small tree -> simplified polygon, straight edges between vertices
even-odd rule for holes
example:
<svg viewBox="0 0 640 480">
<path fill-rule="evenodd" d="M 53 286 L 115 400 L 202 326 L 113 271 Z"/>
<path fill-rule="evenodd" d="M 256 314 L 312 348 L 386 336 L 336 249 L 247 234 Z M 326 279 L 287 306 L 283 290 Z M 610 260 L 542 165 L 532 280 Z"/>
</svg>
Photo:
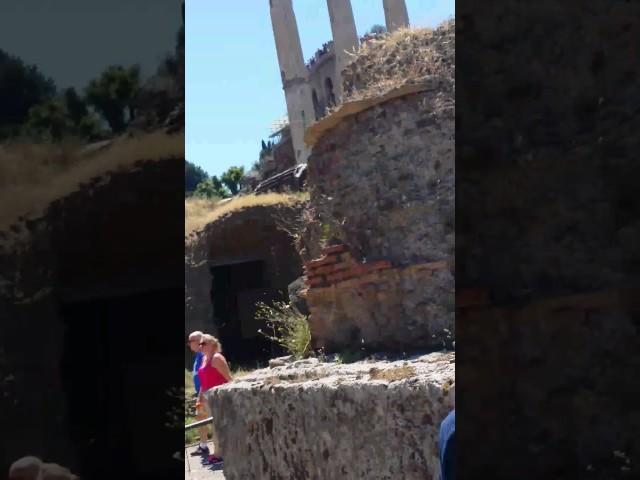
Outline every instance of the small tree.
<svg viewBox="0 0 640 480">
<path fill-rule="evenodd" d="M 256 319 L 264 321 L 271 330 L 271 335 L 260 330 L 258 332 L 270 340 L 282 347 L 296 358 L 301 358 L 307 355 L 310 351 L 311 339 L 311 334 L 308 322 L 306 316 L 302 314 L 289 303 L 276 301 L 271 306 L 262 302 L 256 303 Z"/>
<path fill-rule="evenodd" d="M 91 81 L 86 89 L 86 101 L 95 108 L 105 119 L 114 133 L 122 133 L 130 121 L 134 119 L 135 114 L 132 103 L 140 87 L 140 73 L 138 65 L 125 68 L 121 66 L 110 66 L 102 73 L 100 77 Z"/>
<path fill-rule="evenodd" d="M 104 132 L 100 120 L 94 112 L 89 111 L 85 99 L 80 96 L 73 87 L 65 90 L 63 95 L 67 114 L 74 126 L 73 130 L 73 134 L 89 140 L 93 140 L 102 136 Z"/>
<path fill-rule="evenodd" d="M 240 183 L 244 175 L 244 167 L 230 167 L 227 171 L 223 173 L 220 179 L 223 184 L 227 187 L 231 195 L 235 195 L 239 192 L 240 188 Z"/>
<path fill-rule="evenodd" d="M 54 98 L 56 91 L 56 86 L 52 79 L 43 75 L 35 65 L 27 65 L 19 58 L 0 50 L 0 136 L 10 136 L 18 133 L 29 117 L 29 113 L 32 108 Z"/>
<path fill-rule="evenodd" d="M 214 190 L 220 198 L 228 198 L 231 194 L 229 190 L 225 185 L 224 182 L 215 175 L 211 176 L 211 182 L 213 186 Z"/>
<path fill-rule="evenodd" d="M 81 98 L 73 87 L 65 89 L 64 94 L 64 98 L 67 112 L 72 121 L 77 125 L 81 122 L 83 118 L 89 114 L 85 100 Z"/>
<path fill-rule="evenodd" d="M 387 32 L 387 30 L 385 26 L 378 24 L 374 24 L 376 25 L 373 25 L 368 33 L 372 34 L 373 35 L 378 35 L 383 34 Z"/>
<path fill-rule="evenodd" d="M 221 182 L 216 176 L 212 176 L 212 177 L 200 182 L 197 186 L 194 192 L 195 196 L 212 199 L 213 198 L 225 198 L 229 197 L 229 193 L 225 186 Z"/>
<path fill-rule="evenodd" d="M 185 161 L 185 195 L 187 195 L 194 192 L 199 184 L 209 178 L 205 170 L 198 166 L 188 161 Z"/>
<path fill-rule="evenodd" d="M 103 137 L 105 132 L 99 118 L 94 114 L 90 112 L 83 116 L 76 125 L 76 131 L 79 136 L 88 140 L 92 141 L 99 138 Z"/>
<path fill-rule="evenodd" d="M 73 129 L 73 123 L 69 117 L 64 104 L 60 99 L 53 99 L 32 107 L 29 111 L 27 120 L 24 126 L 24 132 L 29 136 L 51 141 L 58 142 L 64 137 L 70 134 Z"/>
</svg>

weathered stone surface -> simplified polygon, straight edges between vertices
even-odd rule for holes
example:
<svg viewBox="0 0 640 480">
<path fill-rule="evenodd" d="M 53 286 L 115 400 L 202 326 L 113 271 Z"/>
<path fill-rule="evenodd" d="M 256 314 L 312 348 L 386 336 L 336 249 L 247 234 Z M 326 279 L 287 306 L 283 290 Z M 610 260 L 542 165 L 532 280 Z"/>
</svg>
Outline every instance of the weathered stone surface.
<svg viewBox="0 0 640 480">
<path fill-rule="evenodd" d="M 446 92 L 422 93 L 400 98 L 368 110 L 345 120 L 333 130 L 325 135 L 314 148 L 309 161 L 310 202 L 324 212 L 323 221 L 333 224 L 339 238 L 361 256 L 370 259 L 387 259 L 398 264 L 442 260 L 451 257 L 454 247 L 454 206 L 455 202 L 454 127 L 453 88 Z M 443 100 L 444 105 L 435 105 Z"/>
<path fill-rule="evenodd" d="M 309 324 L 311 329 L 313 348 L 321 348 L 329 352 L 347 349 L 356 345 L 369 351 L 386 350 L 402 351 L 438 347 L 451 347 L 454 334 L 454 278 L 449 265 L 443 261 L 396 268 L 385 267 L 375 270 L 362 269 L 363 275 L 350 276 L 349 270 L 328 276 L 344 279 L 327 286 L 316 287 L 312 285 L 305 294 L 310 308 Z M 365 266 L 356 264 L 355 270 Z M 333 268 L 335 264 L 320 268 Z"/>
<path fill-rule="evenodd" d="M 319 250 L 308 246 L 313 240 L 332 239 L 347 246 L 358 264 L 339 273 L 330 267 L 311 268 L 307 270 L 308 299 L 314 342 L 330 350 L 370 341 L 372 348 L 410 351 L 427 348 L 441 348 L 445 337 L 453 333 L 453 257 L 455 241 L 455 166 L 454 157 L 455 113 L 454 22 L 448 22 L 435 31 L 406 31 L 386 37 L 358 54 L 345 75 L 347 100 L 384 98 L 367 109 L 345 116 L 331 124 L 331 115 L 323 120 L 329 126 L 317 135 L 308 161 L 310 197 L 310 220 L 303 235 L 307 252 Z M 384 95 L 406 83 L 418 82 L 427 87 L 385 100 Z M 434 262 L 446 262 L 451 268 L 439 270 L 436 275 L 411 267 Z M 372 265 L 377 270 L 363 282 L 361 277 Z"/>
<path fill-rule="evenodd" d="M 230 479 L 353 479 L 393 479 L 422 480 L 439 478 L 438 437 L 439 423 L 453 406 L 455 355 L 451 353 L 434 353 L 404 361 L 381 361 L 347 364 L 323 363 L 316 360 L 296 362 L 286 366 L 258 371 L 217 389 L 211 398 L 211 406 L 225 460 L 225 478 Z"/>
<path fill-rule="evenodd" d="M 261 345 L 248 347 L 247 344 L 235 343 L 225 335 L 223 320 L 217 314 L 215 304 L 212 300 L 212 286 L 217 281 L 210 267 L 258 260 L 264 262 L 264 284 L 277 299 L 286 299 L 290 283 L 301 275 L 302 271 L 301 261 L 295 249 L 291 236 L 282 229 L 281 222 L 293 222 L 301 213 L 304 206 L 304 201 L 293 204 L 258 205 L 237 209 L 211 222 L 188 238 L 185 247 L 185 335 L 196 330 L 206 331 L 220 336 L 227 350 L 234 353 L 263 347 Z M 185 348 L 185 367 L 189 368 L 194 354 Z M 241 321 L 251 316 L 250 312 L 243 315 Z M 225 283 L 225 279 L 218 279 L 219 283 Z M 267 302 L 273 298 L 259 299 Z M 253 325 L 253 331 L 257 330 L 258 326 Z M 264 340 L 260 338 L 256 342 Z"/>
<path fill-rule="evenodd" d="M 293 356 L 289 355 L 289 356 L 280 357 L 273 359 L 269 360 L 269 367 L 272 368 L 280 367 L 292 362 L 293 360 Z"/>
</svg>

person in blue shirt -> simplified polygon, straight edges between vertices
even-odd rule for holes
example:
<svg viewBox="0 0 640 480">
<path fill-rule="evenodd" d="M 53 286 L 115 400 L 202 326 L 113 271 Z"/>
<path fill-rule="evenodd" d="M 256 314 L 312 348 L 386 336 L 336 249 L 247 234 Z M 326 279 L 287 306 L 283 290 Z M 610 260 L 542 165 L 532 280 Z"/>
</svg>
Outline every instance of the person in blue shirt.
<svg viewBox="0 0 640 480">
<path fill-rule="evenodd" d="M 192 373 L 196 396 L 198 396 L 200 392 L 200 382 L 197 372 L 201 365 L 202 359 L 204 355 L 200 348 L 200 343 L 204 332 L 194 331 L 189 335 L 188 344 L 191 350 L 195 353 Z M 208 438 L 208 430 L 206 426 L 204 426 L 199 429 L 200 439 L 200 443 L 197 449 L 191 454 L 194 456 L 205 456 L 209 455 L 209 449 L 207 444 Z M 204 406 L 199 403 L 196 403 L 196 420 L 203 420 L 207 418 Z"/>
<path fill-rule="evenodd" d="M 439 439 L 441 473 L 441 480 L 455 480 L 455 462 L 454 458 L 455 434 L 455 407 L 441 423 Z"/>
</svg>

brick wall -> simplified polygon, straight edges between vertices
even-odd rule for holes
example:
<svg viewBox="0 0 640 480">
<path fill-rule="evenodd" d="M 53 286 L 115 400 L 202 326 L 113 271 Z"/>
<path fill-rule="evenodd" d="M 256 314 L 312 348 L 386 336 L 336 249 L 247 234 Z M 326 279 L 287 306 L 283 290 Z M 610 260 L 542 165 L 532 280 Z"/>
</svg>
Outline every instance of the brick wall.
<svg viewBox="0 0 640 480">
<path fill-rule="evenodd" d="M 366 279 L 369 274 L 377 271 L 391 268 L 391 263 L 387 260 L 379 260 L 374 262 L 364 263 L 359 262 L 354 259 L 347 246 L 343 245 L 334 245 L 323 250 L 323 255 L 321 258 L 305 263 L 305 271 L 307 278 L 307 285 L 311 287 L 326 287 L 337 284 L 350 279 Z"/>
<path fill-rule="evenodd" d="M 347 349 L 355 347 L 376 350 L 400 351 L 447 346 L 451 343 L 454 332 L 452 319 L 453 297 L 451 265 L 447 261 L 424 262 L 407 265 L 395 265 L 387 259 L 363 261 L 355 257 L 346 245 L 335 245 L 324 249 L 321 257 L 305 263 L 305 281 L 307 289 L 304 294 L 310 311 L 309 322 L 312 334 L 314 348 L 323 348 L 328 351 Z"/>
</svg>

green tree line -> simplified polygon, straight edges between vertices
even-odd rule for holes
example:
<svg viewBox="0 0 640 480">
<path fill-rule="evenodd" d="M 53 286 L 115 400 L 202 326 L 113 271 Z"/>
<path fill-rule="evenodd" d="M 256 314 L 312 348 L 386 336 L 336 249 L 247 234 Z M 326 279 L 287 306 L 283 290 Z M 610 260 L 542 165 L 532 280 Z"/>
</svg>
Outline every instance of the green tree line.
<svg viewBox="0 0 640 480">
<path fill-rule="evenodd" d="M 238 167 L 232 166 L 219 177 L 215 175 L 210 176 L 200 167 L 188 161 L 185 161 L 185 197 L 194 196 L 208 198 L 219 198 L 223 199 L 237 194 L 240 189 L 240 182 L 244 175 L 244 167 Z"/>
<path fill-rule="evenodd" d="M 35 65 L 27 65 L 19 58 L 0 49 L 0 139 L 23 136 L 33 139 L 57 142 L 66 137 L 77 137 L 92 141 L 123 132 L 135 117 L 134 101 L 141 86 L 140 70 L 138 65 L 129 66 L 113 65 L 107 67 L 80 92 L 73 88 L 59 89 L 51 78 L 46 76 Z M 167 59 L 159 70 L 172 65 Z"/>
</svg>

